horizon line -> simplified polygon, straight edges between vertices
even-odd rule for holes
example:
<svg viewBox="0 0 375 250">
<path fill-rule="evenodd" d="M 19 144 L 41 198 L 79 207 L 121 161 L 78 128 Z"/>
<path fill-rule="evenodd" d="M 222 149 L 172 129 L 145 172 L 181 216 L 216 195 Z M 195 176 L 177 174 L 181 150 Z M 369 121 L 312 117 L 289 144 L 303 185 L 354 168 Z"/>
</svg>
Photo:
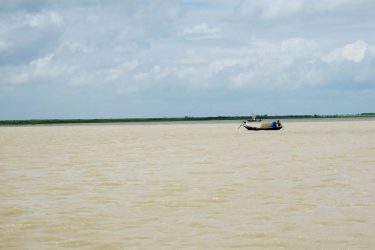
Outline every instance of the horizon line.
<svg viewBox="0 0 375 250">
<path fill-rule="evenodd" d="M 216 116 L 191 116 L 169 117 L 148 117 L 136 118 L 132 117 L 124 118 L 63 118 L 31 119 L 14 119 L 0 120 L 0 125 L 16 125 L 51 124 L 76 123 L 106 123 L 129 122 L 149 122 L 188 121 L 198 121 L 221 120 L 233 120 L 246 119 L 252 116 L 247 115 L 245 116 L 241 115 L 231 116 L 221 115 Z M 319 114 L 291 115 L 269 115 L 265 114 L 261 115 L 257 115 L 257 118 L 264 119 L 293 119 L 326 118 L 352 118 L 375 117 L 375 113 L 369 112 L 364 113 L 351 114 L 317 115 Z"/>
</svg>

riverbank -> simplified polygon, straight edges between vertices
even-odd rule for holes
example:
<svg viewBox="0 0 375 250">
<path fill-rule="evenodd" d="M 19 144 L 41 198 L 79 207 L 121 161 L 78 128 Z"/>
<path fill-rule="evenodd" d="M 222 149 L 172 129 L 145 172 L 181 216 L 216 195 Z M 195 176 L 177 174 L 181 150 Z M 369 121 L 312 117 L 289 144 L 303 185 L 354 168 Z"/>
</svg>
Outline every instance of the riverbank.
<svg viewBox="0 0 375 250">
<path fill-rule="evenodd" d="M 249 116 L 218 116 L 198 117 L 186 116 L 184 117 L 164 117 L 154 118 L 122 118 L 100 119 L 40 119 L 18 120 L 0 120 L 0 126 L 10 126 L 31 125 L 54 124 L 66 124 L 89 123 L 123 123 L 146 122 L 167 122 L 200 121 L 209 121 L 232 120 L 244 120 L 249 119 Z M 375 117 L 375 113 L 361 113 L 363 114 L 334 115 L 267 115 L 260 115 L 256 117 L 263 120 L 268 119 L 305 119 L 328 118 L 360 118 Z"/>
</svg>

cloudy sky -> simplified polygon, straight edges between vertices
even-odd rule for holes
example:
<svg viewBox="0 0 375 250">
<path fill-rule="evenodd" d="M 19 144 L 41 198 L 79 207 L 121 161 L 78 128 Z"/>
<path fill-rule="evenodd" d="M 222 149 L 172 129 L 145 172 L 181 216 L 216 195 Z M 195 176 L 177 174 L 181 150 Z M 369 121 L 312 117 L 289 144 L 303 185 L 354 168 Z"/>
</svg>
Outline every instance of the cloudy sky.
<svg viewBox="0 0 375 250">
<path fill-rule="evenodd" d="M 375 112 L 375 0 L 200 0 L 162 1 L 60 0 L 1 0 L 0 9 L 0 119 L 146 117 L 246 115 L 254 112 L 262 114 L 337 114 Z"/>
</svg>

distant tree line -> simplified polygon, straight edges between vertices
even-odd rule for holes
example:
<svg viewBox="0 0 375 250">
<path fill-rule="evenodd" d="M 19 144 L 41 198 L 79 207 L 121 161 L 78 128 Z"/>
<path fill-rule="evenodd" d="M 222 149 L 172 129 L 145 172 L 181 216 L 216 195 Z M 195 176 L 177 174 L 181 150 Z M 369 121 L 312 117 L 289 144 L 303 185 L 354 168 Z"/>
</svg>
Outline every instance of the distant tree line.
<svg viewBox="0 0 375 250">
<path fill-rule="evenodd" d="M 153 118 L 124 118 L 102 119 L 43 119 L 21 120 L 0 120 L 0 125 L 31 125 L 54 124 L 74 124 L 97 123 L 117 123 L 140 122 L 167 122 L 190 121 L 201 121 L 224 120 L 245 120 L 250 118 L 247 116 L 214 116 L 200 117 L 187 116 L 183 117 L 175 117 Z M 350 114 L 320 115 L 316 114 L 312 115 L 269 115 L 265 114 L 256 116 L 259 119 L 295 119 L 318 118 L 344 118 L 367 117 L 375 117 L 375 113 L 362 113 L 360 114 Z"/>
</svg>

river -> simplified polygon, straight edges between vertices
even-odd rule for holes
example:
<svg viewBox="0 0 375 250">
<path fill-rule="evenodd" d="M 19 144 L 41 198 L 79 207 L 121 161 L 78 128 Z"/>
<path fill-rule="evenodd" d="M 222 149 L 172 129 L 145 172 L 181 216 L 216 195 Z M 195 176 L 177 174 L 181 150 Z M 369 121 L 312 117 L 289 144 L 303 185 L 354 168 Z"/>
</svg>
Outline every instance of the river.
<svg viewBox="0 0 375 250">
<path fill-rule="evenodd" d="M 293 249 L 323 248 L 328 249 L 369 249 L 375 247 L 375 120 L 370 120 L 282 121 L 285 129 L 278 131 L 248 131 L 243 128 L 237 129 L 239 122 L 214 122 L 133 124 L 34 126 L 0 127 L 0 249 L 61 249 L 66 248 L 89 249 Z"/>
</svg>

